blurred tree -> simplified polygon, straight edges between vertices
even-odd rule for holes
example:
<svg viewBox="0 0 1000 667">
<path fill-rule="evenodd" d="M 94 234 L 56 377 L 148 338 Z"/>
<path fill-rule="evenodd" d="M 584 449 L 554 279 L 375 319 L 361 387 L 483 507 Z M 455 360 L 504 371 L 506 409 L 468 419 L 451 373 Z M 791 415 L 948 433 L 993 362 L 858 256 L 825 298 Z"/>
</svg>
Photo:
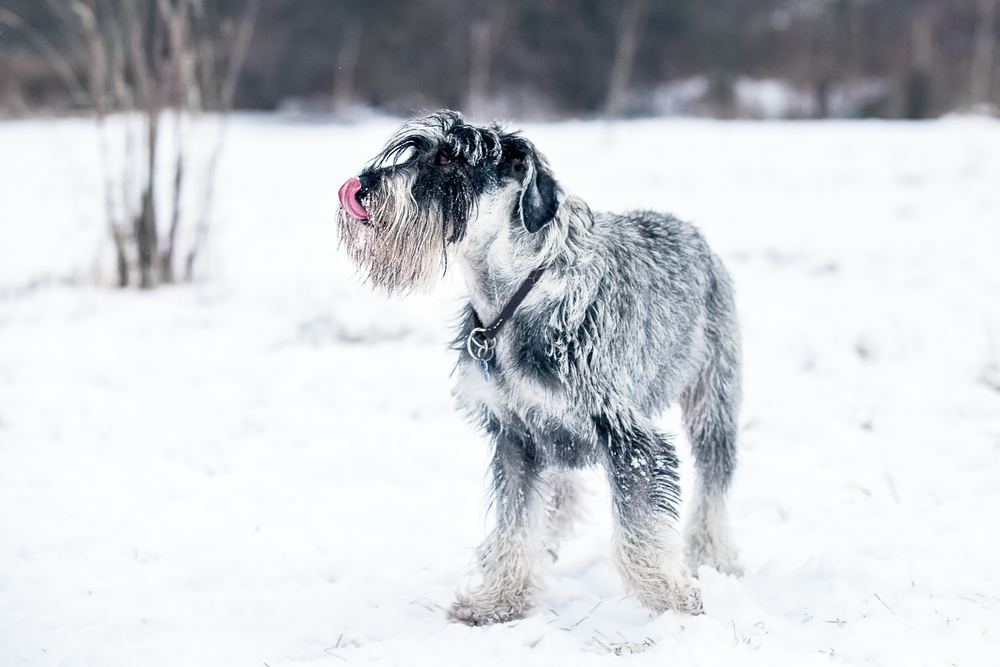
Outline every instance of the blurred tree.
<svg viewBox="0 0 1000 667">
<path fill-rule="evenodd" d="M 605 105 L 605 118 L 614 119 L 619 115 L 632 74 L 640 33 L 643 23 L 643 14 L 646 0 L 627 0 L 624 5 L 616 41 L 616 47 Z"/>
<path fill-rule="evenodd" d="M 249 43 L 260 0 L 248 0 L 236 16 L 218 13 L 221 5 L 192 0 L 44 0 L 44 13 L 26 5 L 0 11 L 0 21 L 21 29 L 27 41 L 51 62 L 76 103 L 92 110 L 98 127 L 107 224 L 115 247 L 118 284 L 124 287 L 135 282 L 144 289 L 175 280 L 174 264 L 188 156 L 184 136 L 186 118 L 205 109 L 225 113 L 232 107 L 241 68 Z M 203 184 L 205 190 L 193 243 L 186 256 L 187 276 L 206 237 L 214 174 L 222 139 L 211 153 Z M 168 160 L 160 155 L 162 121 L 167 111 L 172 111 L 174 153 Z M 123 157 L 113 160 L 108 134 L 113 113 L 121 116 L 113 127 L 125 133 Z M 167 197 L 159 197 L 158 163 L 169 160 L 172 176 Z M 16 9 L 33 18 L 29 25 Z M 136 118 L 141 119 L 141 132 L 135 132 Z M 79 77 L 87 81 L 86 90 L 78 84 Z"/>
<path fill-rule="evenodd" d="M 935 55 L 935 40 L 936 6 L 930 2 L 923 2 L 914 8 L 915 15 L 911 25 L 910 49 L 911 53 L 909 67 L 905 80 L 905 88 L 904 117 L 913 120 L 931 117 L 933 102 L 933 70 Z"/>
<path fill-rule="evenodd" d="M 996 0 L 979 0 L 977 6 L 974 55 L 971 73 L 971 100 L 973 104 L 981 103 L 986 104 L 992 101 L 992 94 L 994 59 L 997 29 L 997 7 L 1000 1 Z"/>
<path fill-rule="evenodd" d="M 465 106 L 472 117 L 481 118 L 490 114 L 489 100 L 490 94 L 490 78 L 495 51 L 505 15 L 505 5 L 498 3 L 492 3 L 484 7 L 478 7 L 470 27 L 470 57 L 469 86 Z"/>
</svg>

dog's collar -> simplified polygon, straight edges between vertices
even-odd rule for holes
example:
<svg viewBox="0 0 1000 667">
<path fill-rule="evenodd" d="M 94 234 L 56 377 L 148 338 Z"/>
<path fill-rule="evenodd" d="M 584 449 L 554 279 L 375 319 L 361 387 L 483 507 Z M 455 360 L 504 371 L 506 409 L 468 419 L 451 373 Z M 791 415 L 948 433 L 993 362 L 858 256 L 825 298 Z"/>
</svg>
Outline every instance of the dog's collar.
<svg viewBox="0 0 1000 667">
<path fill-rule="evenodd" d="M 538 281 L 544 272 L 544 267 L 540 267 L 533 270 L 521 284 L 494 320 L 487 326 L 477 326 L 473 328 L 468 337 L 466 343 L 467 352 L 481 364 L 485 379 L 489 381 L 489 362 L 493 359 L 496 345 L 496 337 L 503 325 L 510 319 Z M 481 320 L 476 313 L 476 324 L 481 324 Z"/>
</svg>

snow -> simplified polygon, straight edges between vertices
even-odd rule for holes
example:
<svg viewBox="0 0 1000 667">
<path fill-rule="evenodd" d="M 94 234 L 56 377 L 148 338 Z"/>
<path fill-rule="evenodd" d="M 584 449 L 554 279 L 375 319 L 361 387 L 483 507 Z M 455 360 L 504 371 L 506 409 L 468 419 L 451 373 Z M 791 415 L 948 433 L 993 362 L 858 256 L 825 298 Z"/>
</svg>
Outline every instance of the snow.
<svg viewBox="0 0 1000 667">
<path fill-rule="evenodd" d="M 696 121 L 578 122 L 526 126 L 567 187 L 599 207 L 665 208 L 698 223 L 734 273 L 745 332 L 746 381 L 739 474 L 730 505 L 747 575 L 738 579 L 701 569 L 705 616 L 652 616 L 624 594 L 610 559 L 609 500 L 599 472 L 587 473 L 589 517 L 549 571 L 538 609 L 521 622 L 481 629 L 450 624 L 441 612 L 471 573 L 472 550 L 484 534 L 487 444 L 453 409 L 446 344 L 460 291 L 454 279 L 433 292 L 401 300 L 370 294 L 335 245 L 336 186 L 378 148 L 393 125 L 383 119 L 350 126 L 253 115 L 235 117 L 222 170 L 206 280 L 150 293 L 112 290 L 92 127 L 81 119 L 0 123 L 0 654 L 4 665 L 132 666 L 183 665 L 505 665 L 673 664 L 678 665 L 994 665 L 1000 650 L 1000 579 L 997 575 L 1000 431 L 1000 124 L 968 118 L 925 123 L 725 123 Z M 662 423 L 676 430 L 676 413 Z"/>
</svg>

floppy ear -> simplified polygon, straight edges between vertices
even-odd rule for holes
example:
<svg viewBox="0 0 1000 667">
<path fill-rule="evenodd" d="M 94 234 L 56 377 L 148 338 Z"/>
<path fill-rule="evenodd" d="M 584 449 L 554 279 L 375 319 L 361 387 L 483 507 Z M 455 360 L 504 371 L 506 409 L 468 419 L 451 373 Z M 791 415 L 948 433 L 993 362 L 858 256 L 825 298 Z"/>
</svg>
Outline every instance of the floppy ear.
<svg viewBox="0 0 1000 667">
<path fill-rule="evenodd" d="M 509 159 L 512 175 L 521 180 L 521 191 L 515 212 L 528 232 L 535 233 L 554 218 L 560 202 L 560 189 L 548 167 L 527 142 L 519 144 Z"/>
<path fill-rule="evenodd" d="M 558 186 L 550 171 L 543 165 L 538 164 L 535 160 L 529 158 L 526 176 L 522 184 L 522 189 L 519 201 L 519 211 L 522 222 L 529 233 L 534 233 L 538 231 L 555 217 L 559 204 L 559 195 Z"/>
</svg>

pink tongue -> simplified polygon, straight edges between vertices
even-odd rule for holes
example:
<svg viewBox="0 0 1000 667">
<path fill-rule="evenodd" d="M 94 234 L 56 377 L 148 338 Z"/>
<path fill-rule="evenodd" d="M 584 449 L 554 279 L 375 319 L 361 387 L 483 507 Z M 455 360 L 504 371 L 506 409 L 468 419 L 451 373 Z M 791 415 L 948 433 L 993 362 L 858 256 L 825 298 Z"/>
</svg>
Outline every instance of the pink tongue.
<svg viewBox="0 0 1000 667">
<path fill-rule="evenodd" d="M 339 197 L 342 208 L 353 217 L 362 220 L 366 220 L 369 214 L 357 200 L 356 196 L 362 187 L 360 180 L 356 177 L 352 177 L 345 182 L 340 188 L 339 193 Z"/>
</svg>

